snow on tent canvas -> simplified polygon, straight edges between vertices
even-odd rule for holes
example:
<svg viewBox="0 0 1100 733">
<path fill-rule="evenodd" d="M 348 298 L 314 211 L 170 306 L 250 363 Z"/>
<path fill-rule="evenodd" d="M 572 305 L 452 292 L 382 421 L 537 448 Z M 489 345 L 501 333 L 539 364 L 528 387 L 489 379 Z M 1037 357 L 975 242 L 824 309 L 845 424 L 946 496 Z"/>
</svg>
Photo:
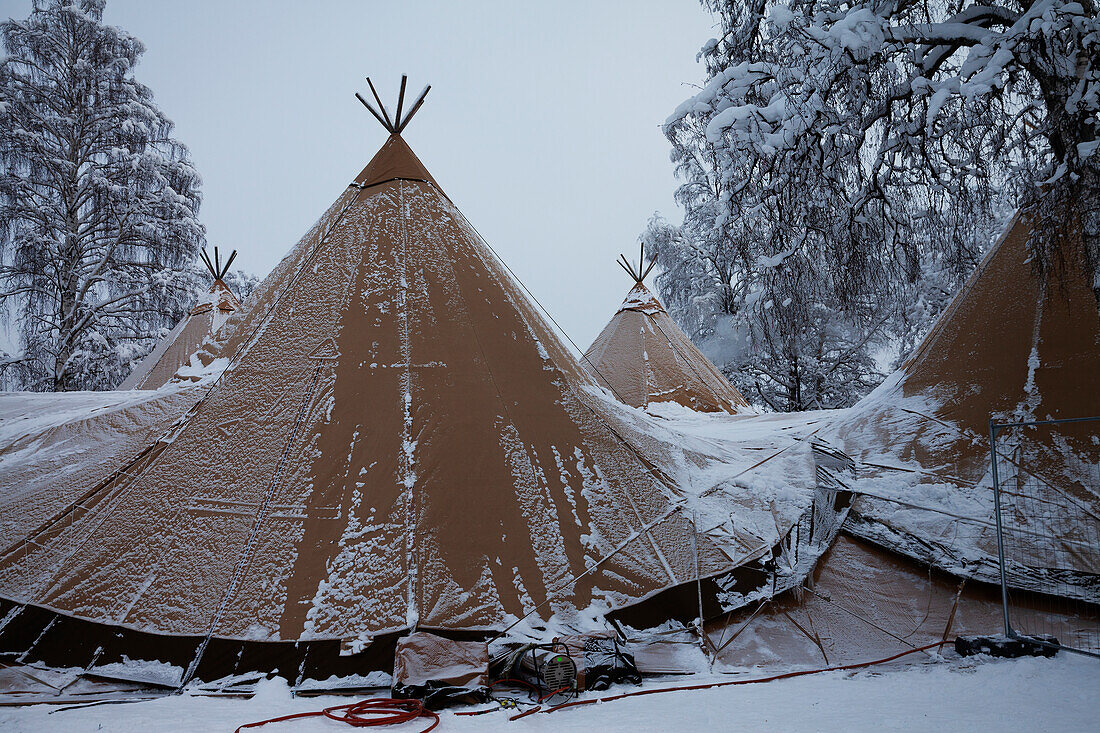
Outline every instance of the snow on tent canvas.
<svg viewBox="0 0 1100 733">
<path fill-rule="evenodd" d="M 585 353 L 582 362 L 587 370 L 624 402 L 632 406 L 646 408 L 652 403 L 674 402 L 698 411 L 739 413 L 752 412 L 748 403 L 713 364 L 706 358 L 672 319 L 655 296 L 643 284 L 645 273 L 640 264 L 637 269 L 625 268 L 635 281 L 622 305 Z"/>
<path fill-rule="evenodd" d="M 631 346 L 591 351 L 600 376 L 591 376 L 568 351 L 400 136 L 395 133 L 237 314 L 191 355 L 177 376 L 198 370 L 198 383 L 178 378 L 157 391 L 91 398 L 58 396 L 51 418 L 31 419 L 44 406 L 23 395 L 0 399 L 5 421 L 1 474 L 4 544 L 0 551 L 0 647 L 56 666 L 107 669 L 145 659 L 161 685 L 275 668 L 298 681 L 392 669 L 396 638 L 414 629 L 458 636 L 519 629 L 588 629 L 611 620 L 633 629 L 690 623 L 702 613 L 713 648 L 738 624 L 760 623 L 727 652 L 753 663 L 775 662 L 769 628 L 809 657 L 871 649 L 853 629 L 907 628 L 915 594 L 927 593 L 934 621 L 982 632 L 988 615 L 989 487 L 973 430 L 989 413 L 1025 408 L 1055 414 L 1095 397 L 1097 309 L 1071 288 L 1048 287 L 1024 264 L 1020 224 L 1001 242 L 906 368 L 851 411 L 791 415 L 736 415 L 743 402 L 724 380 L 675 389 L 709 365 L 687 340 L 651 295 L 634 292 L 597 344 Z M 946 605 L 948 581 L 920 581 L 927 564 L 979 586 Z M 869 577 L 903 597 L 895 603 L 859 606 Z M 1006 353 L 983 354 L 985 318 L 1003 326 Z M 797 616 L 833 619 L 830 633 L 801 636 Z M 666 367 L 639 378 L 639 358 L 664 351 Z M 71 464 L 36 455 L 59 444 L 81 458 Z M 832 591 L 814 594 L 799 589 L 815 578 Z M 905 634 L 890 632 L 876 638 L 895 649 Z M 1095 465 L 1095 448 L 1076 446 Z M 1096 496 L 1075 496 L 1095 509 Z M 859 539 L 837 538 L 842 526 Z"/>
<path fill-rule="evenodd" d="M 816 504 L 819 476 L 809 444 L 770 435 L 748 447 L 679 435 L 611 399 L 571 356 L 399 135 L 394 135 L 258 290 L 248 311 L 228 322 L 202 360 L 229 363 L 222 374 L 141 459 L 93 483 L 5 548 L 0 560 L 0 592 L 12 617 L 3 631 L 11 638 L 28 638 L 46 653 L 50 638 L 105 629 L 117 656 L 130 644 L 209 678 L 241 663 L 237 649 L 260 647 L 258 666 L 282 666 L 308 652 L 321 672 L 365 661 L 340 659 L 335 651 L 352 639 L 367 643 L 414 628 L 456 631 L 501 629 L 526 615 L 580 622 L 590 614 L 632 607 L 707 576 L 718 594 L 742 582 L 746 597 L 766 583 L 762 563 Z M 693 590 L 663 612 L 689 618 L 697 605 Z M 783 457 L 754 470 L 761 446 Z M 372 645 L 383 661 L 392 646 L 392 640 Z M 695 532 L 691 513 L 714 520 Z M 750 565 L 754 569 L 740 580 L 728 573 Z"/>
</svg>

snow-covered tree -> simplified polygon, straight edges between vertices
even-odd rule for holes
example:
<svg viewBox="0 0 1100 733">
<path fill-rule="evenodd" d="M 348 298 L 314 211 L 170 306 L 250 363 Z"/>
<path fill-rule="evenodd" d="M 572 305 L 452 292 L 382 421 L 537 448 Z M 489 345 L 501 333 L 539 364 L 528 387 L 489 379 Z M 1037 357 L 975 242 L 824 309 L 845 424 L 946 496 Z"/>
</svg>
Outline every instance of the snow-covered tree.
<svg viewBox="0 0 1100 733">
<path fill-rule="evenodd" d="M 721 238 L 731 232 L 731 228 L 708 226 L 709 218 L 690 208 L 683 227 L 673 227 L 658 219 L 651 220 L 642 238 L 649 256 L 656 258 L 661 269 L 657 282 L 667 307 L 702 350 L 750 401 L 770 410 L 793 411 L 848 406 L 876 385 L 882 377 L 875 356 L 888 343 L 886 325 L 892 312 L 889 308 L 863 307 L 857 317 L 841 306 L 817 264 L 795 250 L 772 257 L 754 255 L 750 233 L 741 232 L 735 247 Z"/>
<path fill-rule="evenodd" d="M 5 21 L 0 27 L 7 56 L 0 67 L 0 304 L 14 302 L 17 322 L 22 354 L 7 360 L 7 375 L 19 370 L 19 387 L 37 390 L 93 389 L 113 386 L 146 353 L 161 330 L 182 317 L 190 299 L 192 285 L 186 271 L 204 241 L 204 229 L 197 220 L 200 179 L 190 162 L 187 149 L 171 137 L 173 125 L 154 104 L 152 92 L 133 78 L 133 69 L 144 49 L 139 40 L 102 22 L 104 0 L 36 0 L 29 19 Z"/>
<path fill-rule="evenodd" d="M 1024 206 L 1032 213 L 1036 267 L 1060 265 L 1060 235 L 1069 227 L 1080 226 L 1094 265 L 1100 261 L 1100 189 L 1097 116 L 1100 109 L 1100 31 L 1094 2 L 839 2 L 835 0 L 702 0 L 721 19 L 722 36 L 707 43 L 701 52 L 710 79 L 674 112 L 665 125 L 682 185 L 676 196 L 685 209 L 685 222 L 676 237 L 658 236 L 652 225 L 644 237 L 665 270 L 658 283 L 674 314 L 719 357 L 734 379 L 754 379 L 745 393 L 774 406 L 841 404 L 859 395 L 876 378 L 869 366 L 897 360 L 919 340 L 1014 208 Z M 803 364 L 812 365 L 809 381 L 796 386 L 790 374 L 808 375 Z M 831 364 L 830 353 L 853 362 Z"/>
<path fill-rule="evenodd" d="M 262 278 L 251 272 L 238 269 L 227 272 L 224 281 L 236 296 L 240 302 L 244 303 L 256 289 L 262 281 Z"/>
<path fill-rule="evenodd" d="M 930 2 L 793 0 L 788 4 L 763 0 L 702 0 L 722 20 L 723 35 L 703 48 L 711 80 L 670 118 L 665 129 L 673 138 L 703 138 L 698 143 L 677 147 L 693 154 L 700 144 L 714 152 L 709 173 L 722 182 L 722 205 L 732 217 L 783 195 L 808 176 L 844 205 L 844 216 L 828 234 L 835 248 L 844 251 L 850 285 L 842 295 L 859 296 L 861 283 L 886 263 L 913 270 L 927 246 L 943 252 L 969 245 L 974 235 L 951 226 L 961 215 L 968 225 L 1005 202 L 1029 208 L 1037 224 L 1033 244 L 1039 265 L 1058 265 L 1060 236 L 1067 227 L 1081 226 L 1095 270 L 1100 252 L 1100 25 L 1095 2 L 934 0 Z M 816 203 L 808 196 L 779 227 L 792 243 L 802 236 L 805 215 Z"/>
</svg>

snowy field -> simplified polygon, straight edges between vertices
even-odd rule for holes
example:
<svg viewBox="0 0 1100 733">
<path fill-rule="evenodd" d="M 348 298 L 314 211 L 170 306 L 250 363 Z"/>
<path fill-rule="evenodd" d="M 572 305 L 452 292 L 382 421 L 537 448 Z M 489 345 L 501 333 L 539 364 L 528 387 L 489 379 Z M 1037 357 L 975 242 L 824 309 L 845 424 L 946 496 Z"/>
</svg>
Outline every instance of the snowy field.
<svg viewBox="0 0 1100 733">
<path fill-rule="evenodd" d="M 604 730 L 765 731 L 998 731 L 1096 731 L 1100 692 L 1100 661 L 1063 653 L 1056 659 L 996 660 L 985 658 L 878 667 L 871 670 L 826 673 L 766 683 L 649 695 L 562 710 L 549 715 L 538 713 L 510 722 L 511 713 L 500 711 L 477 716 L 460 716 L 444 711 L 436 731 L 575 731 L 587 733 Z M 172 696 L 145 702 L 106 705 L 59 711 L 49 705 L 0 710 L 0 730 L 24 733 L 83 733 L 91 731 L 153 731 L 163 733 L 232 731 L 243 723 L 350 702 L 349 698 L 293 698 L 281 679 L 265 682 L 252 699 L 215 699 L 206 697 Z M 320 718 L 270 724 L 258 729 L 266 733 L 315 733 L 351 730 L 348 726 Z M 734 679 L 729 675 L 647 681 L 648 688 Z M 382 729 L 394 732 L 423 730 L 425 720 Z M 600 697 L 639 688 L 622 687 L 588 696 Z"/>
</svg>

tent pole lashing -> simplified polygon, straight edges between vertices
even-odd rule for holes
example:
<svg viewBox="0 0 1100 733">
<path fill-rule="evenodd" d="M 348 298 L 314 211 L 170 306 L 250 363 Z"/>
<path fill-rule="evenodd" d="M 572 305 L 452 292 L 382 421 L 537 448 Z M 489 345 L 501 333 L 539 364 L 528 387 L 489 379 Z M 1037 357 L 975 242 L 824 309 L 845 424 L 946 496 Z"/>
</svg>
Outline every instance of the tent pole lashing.
<svg viewBox="0 0 1100 733">
<path fill-rule="evenodd" d="M 213 261 L 204 249 L 199 252 L 200 259 L 204 264 L 214 280 L 223 280 L 236 257 L 238 252 L 234 249 L 225 263 L 223 265 L 220 260 L 220 255 L 217 245 L 214 248 L 214 257 Z"/>
<path fill-rule="evenodd" d="M 644 253 L 644 243 L 640 243 L 640 250 L 638 264 L 636 268 L 622 253 L 616 261 L 637 284 L 641 284 L 653 269 L 657 263 L 656 259 L 651 260 L 647 266 Z"/>
</svg>

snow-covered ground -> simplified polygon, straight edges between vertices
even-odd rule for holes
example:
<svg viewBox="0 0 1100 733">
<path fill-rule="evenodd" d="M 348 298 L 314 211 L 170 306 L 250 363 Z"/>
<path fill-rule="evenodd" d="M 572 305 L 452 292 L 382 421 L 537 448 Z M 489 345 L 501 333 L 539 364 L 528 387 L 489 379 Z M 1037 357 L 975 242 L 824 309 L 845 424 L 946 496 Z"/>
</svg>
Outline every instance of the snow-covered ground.
<svg viewBox="0 0 1100 733">
<path fill-rule="evenodd" d="M 1096 731 L 1100 688 L 1100 661 L 1062 653 L 1057 659 L 998 660 L 978 658 L 878 667 L 852 672 L 832 672 L 759 684 L 649 695 L 562 710 L 549 715 L 537 713 L 512 722 L 504 711 L 475 716 L 459 716 L 445 711 L 436 731 L 595 731 L 608 730 L 759 731 L 983 731 Z M 350 698 L 293 698 L 284 682 L 278 679 L 263 683 L 254 698 L 246 700 L 173 695 L 146 702 L 106 705 L 59 711 L 50 706 L 0 709 L 0 730 L 31 733 L 84 733 L 88 731 L 153 731 L 163 733 L 232 731 L 243 723 L 350 702 Z M 257 729 L 267 733 L 315 733 L 353 730 L 342 724 L 319 718 L 276 723 Z M 646 681 L 646 688 L 734 679 L 729 675 Z M 382 729 L 399 732 L 423 730 L 423 721 Z M 587 696 L 600 697 L 639 688 L 618 688 Z"/>
</svg>

